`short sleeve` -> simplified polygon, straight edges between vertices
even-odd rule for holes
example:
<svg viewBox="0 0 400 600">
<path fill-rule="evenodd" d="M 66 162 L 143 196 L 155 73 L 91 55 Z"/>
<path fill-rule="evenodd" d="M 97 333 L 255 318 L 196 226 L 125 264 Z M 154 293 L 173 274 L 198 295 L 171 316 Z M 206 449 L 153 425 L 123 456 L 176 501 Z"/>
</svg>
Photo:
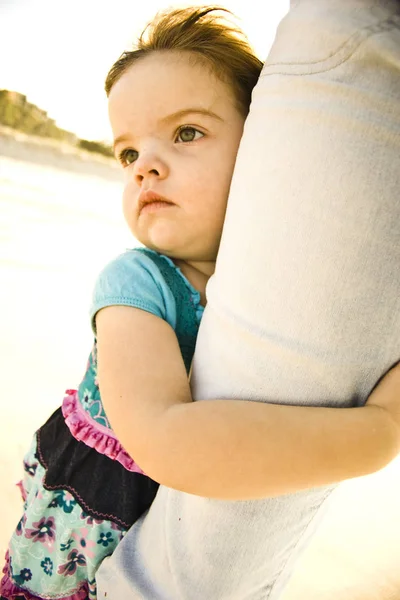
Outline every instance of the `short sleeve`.
<svg viewBox="0 0 400 600">
<path fill-rule="evenodd" d="M 176 320 L 176 307 L 173 295 L 156 265 L 148 255 L 134 249 L 125 252 L 109 263 L 100 273 L 95 284 L 90 314 L 92 329 L 96 335 L 95 316 L 99 310 L 108 306 L 122 305 L 138 308 L 151 313 L 167 321 L 175 330 Z"/>
</svg>

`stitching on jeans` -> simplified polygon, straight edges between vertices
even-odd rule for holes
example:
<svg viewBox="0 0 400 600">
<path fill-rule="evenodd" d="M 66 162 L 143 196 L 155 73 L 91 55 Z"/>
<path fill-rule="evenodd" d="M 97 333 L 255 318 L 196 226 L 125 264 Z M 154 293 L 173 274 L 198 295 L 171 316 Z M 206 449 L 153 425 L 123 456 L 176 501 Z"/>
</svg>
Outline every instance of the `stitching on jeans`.
<svg viewBox="0 0 400 600">
<path fill-rule="evenodd" d="M 170 574 L 175 586 L 176 591 L 179 592 L 179 599 L 184 600 L 183 596 L 181 595 L 181 591 L 178 587 L 176 574 L 172 568 L 171 560 L 170 555 L 169 546 L 167 543 L 167 519 L 164 519 L 163 528 L 163 534 L 165 541 L 165 553 L 168 566 Z M 167 514 L 169 512 L 170 502 L 170 495 L 168 489 L 168 495 L 165 501 L 167 505 L 165 513 Z"/>
<path fill-rule="evenodd" d="M 288 564 L 297 551 L 298 547 L 302 545 L 304 537 L 314 520 L 316 519 L 324 505 L 330 499 L 332 494 L 335 490 L 338 484 L 334 484 L 333 486 L 329 486 L 323 499 L 319 504 L 316 510 L 312 515 L 307 523 L 304 527 L 301 534 L 298 539 L 288 559 L 280 570 L 273 583 L 269 591 L 269 598 L 276 588 L 277 584 L 281 582 L 281 578 L 285 571 Z"/>
<path fill-rule="evenodd" d="M 260 75 L 260 79 L 272 75 L 280 75 L 301 76 L 327 72 L 339 66 L 347 61 L 352 55 L 366 40 L 374 35 L 394 29 L 400 28 L 400 14 L 396 13 L 384 21 L 364 28 L 354 34 L 342 44 L 339 48 L 322 60 L 311 62 L 297 63 L 295 62 L 266 64 L 265 68 Z M 308 71 L 297 72 L 281 70 L 275 70 L 276 67 L 309 67 Z M 331 63 L 336 56 L 338 61 L 328 65 L 325 63 Z"/>
</svg>

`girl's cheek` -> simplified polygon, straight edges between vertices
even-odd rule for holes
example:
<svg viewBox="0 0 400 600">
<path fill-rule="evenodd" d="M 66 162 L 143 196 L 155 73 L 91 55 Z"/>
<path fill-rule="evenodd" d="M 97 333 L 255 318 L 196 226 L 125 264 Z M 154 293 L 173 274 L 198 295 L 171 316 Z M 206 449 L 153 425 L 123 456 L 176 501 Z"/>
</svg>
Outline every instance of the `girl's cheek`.
<svg viewBox="0 0 400 600">
<path fill-rule="evenodd" d="M 123 179 L 125 188 L 132 184 L 133 183 L 132 178 L 130 171 L 130 169 L 126 167 L 123 171 Z"/>
<path fill-rule="evenodd" d="M 136 185 L 130 178 L 124 181 L 123 197 L 124 203 L 127 202 L 133 202 L 138 194 L 138 190 Z"/>
<path fill-rule="evenodd" d="M 133 190 L 131 185 L 127 185 L 123 190 L 122 205 L 123 213 L 125 218 L 129 223 L 135 210 L 135 201 L 136 195 Z"/>
</svg>

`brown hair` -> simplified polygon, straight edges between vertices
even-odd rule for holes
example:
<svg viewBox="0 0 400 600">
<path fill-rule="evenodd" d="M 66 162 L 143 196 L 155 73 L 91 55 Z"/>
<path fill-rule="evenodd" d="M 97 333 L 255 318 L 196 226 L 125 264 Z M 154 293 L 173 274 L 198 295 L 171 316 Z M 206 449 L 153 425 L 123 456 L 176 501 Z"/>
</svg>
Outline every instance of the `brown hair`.
<svg viewBox="0 0 400 600">
<path fill-rule="evenodd" d="M 208 65 L 213 73 L 231 86 L 236 98 L 240 111 L 246 116 L 249 110 L 251 94 L 260 74 L 263 64 L 256 56 L 243 32 L 228 21 L 215 14 L 216 11 L 231 12 L 223 8 L 211 6 L 207 7 L 194 7 L 179 9 L 158 13 L 142 32 L 134 50 L 124 52 L 111 68 L 106 78 L 105 89 L 108 96 L 113 86 L 127 69 L 140 58 L 158 51 L 170 51 L 189 52 L 192 58 L 197 59 Z"/>
</svg>

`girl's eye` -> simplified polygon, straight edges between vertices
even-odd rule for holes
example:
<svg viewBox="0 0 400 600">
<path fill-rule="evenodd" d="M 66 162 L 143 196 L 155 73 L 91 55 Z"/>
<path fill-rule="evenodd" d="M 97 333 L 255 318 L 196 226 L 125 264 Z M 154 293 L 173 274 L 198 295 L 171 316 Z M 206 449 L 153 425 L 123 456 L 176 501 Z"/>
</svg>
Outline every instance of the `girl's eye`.
<svg viewBox="0 0 400 600">
<path fill-rule="evenodd" d="M 122 166 L 128 166 L 137 160 L 138 156 L 138 152 L 135 150 L 131 148 L 127 148 L 120 153 L 118 157 L 120 162 L 121 162 Z"/>
<path fill-rule="evenodd" d="M 185 126 L 187 127 L 183 127 L 178 131 L 177 140 L 181 142 L 191 142 L 196 140 L 204 136 L 204 134 L 193 127 Z"/>
</svg>

